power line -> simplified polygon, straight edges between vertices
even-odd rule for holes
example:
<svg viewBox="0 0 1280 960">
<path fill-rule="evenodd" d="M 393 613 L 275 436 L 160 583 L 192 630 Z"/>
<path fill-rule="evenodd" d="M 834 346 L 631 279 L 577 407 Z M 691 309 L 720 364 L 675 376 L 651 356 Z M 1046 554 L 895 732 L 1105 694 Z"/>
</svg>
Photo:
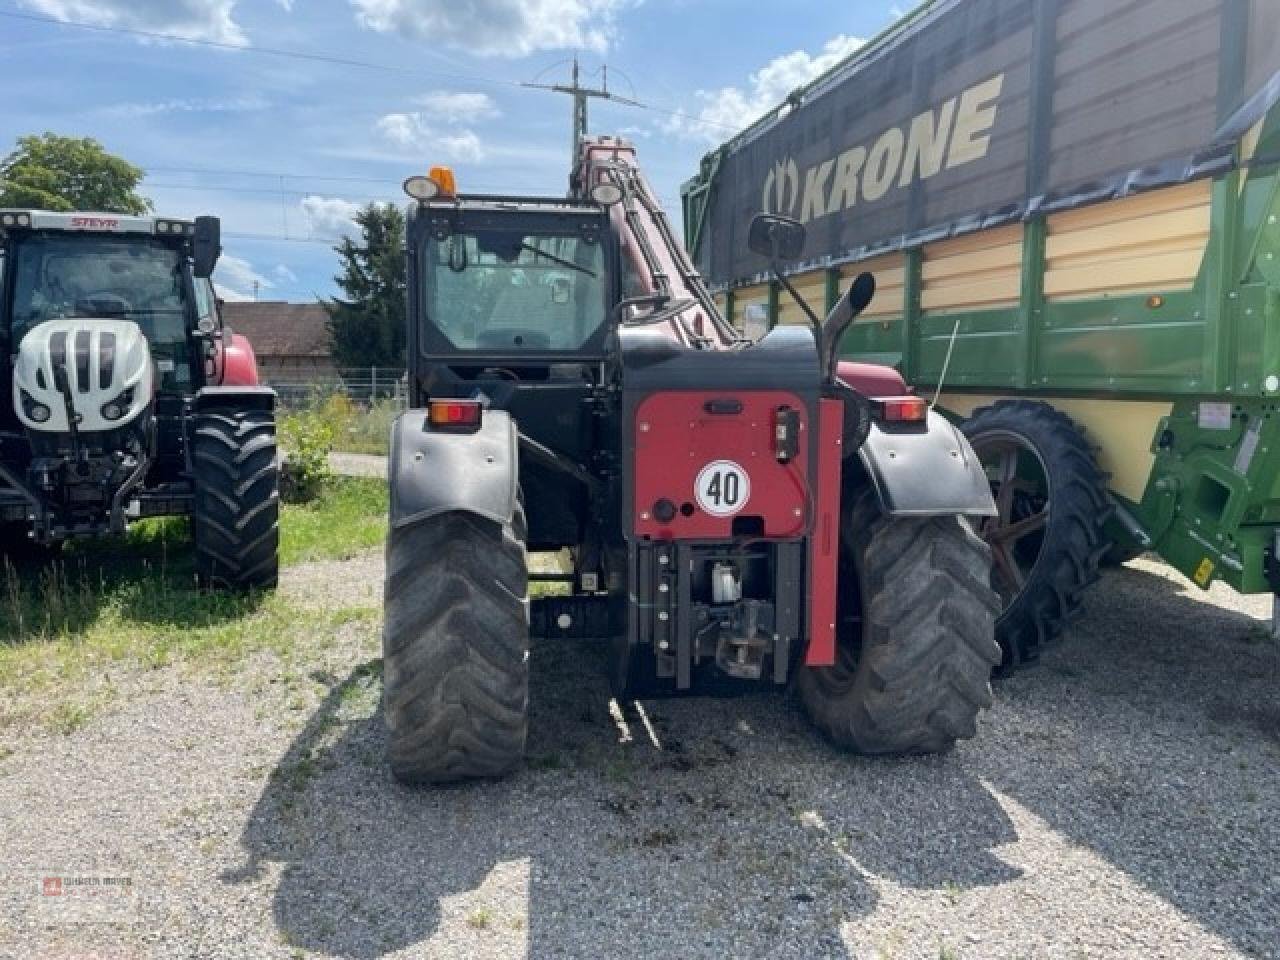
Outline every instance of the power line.
<svg viewBox="0 0 1280 960">
<path fill-rule="evenodd" d="M 480 76 L 406 68 L 395 65 L 354 59 L 333 54 L 233 43 L 114 25 L 97 24 L 11 10 L 0 10 L 0 17 L 97 32 L 160 40 L 234 52 L 256 54 L 413 76 L 458 80 L 502 86 L 519 87 L 519 83 Z"/>
<path fill-rule="evenodd" d="M 165 41 L 234 52 L 254 54 L 424 78 L 440 79 L 520 90 L 530 86 L 516 81 L 503 80 L 476 74 L 468 74 L 440 71 L 427 71 L 345 57 L 333 54 L 251 45 L 239 45 L 232 43 L 119 26 L 98 24 L 0 8 L 0 17 L 61 27 L 67 27 L 101 33 L 123 35 Z M 681 119 L 695 119 L 700 124 L 735 133 L 742 127 L 694 117 L 686 111 L 612 97 L 628 106 Z"/>
</svg>

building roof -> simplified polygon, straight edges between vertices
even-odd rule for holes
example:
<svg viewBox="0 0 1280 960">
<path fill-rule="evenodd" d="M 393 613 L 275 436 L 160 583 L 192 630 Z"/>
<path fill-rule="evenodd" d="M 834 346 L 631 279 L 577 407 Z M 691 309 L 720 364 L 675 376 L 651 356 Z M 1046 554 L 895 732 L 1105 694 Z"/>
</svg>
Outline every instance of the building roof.
<svg viewBox="0 0 1280 960">
<path fill-rule="evenodd" d="M 331 344 L 326 324 L 328 315 L 321 303 L 291 303 L 280 301 L 228 301 L 223 304 L 223 320 L 235 332 L 247 336 L 259 358 L 276 357 L 297 357 L 328 358 L 331 354 Z"/>
</svg>

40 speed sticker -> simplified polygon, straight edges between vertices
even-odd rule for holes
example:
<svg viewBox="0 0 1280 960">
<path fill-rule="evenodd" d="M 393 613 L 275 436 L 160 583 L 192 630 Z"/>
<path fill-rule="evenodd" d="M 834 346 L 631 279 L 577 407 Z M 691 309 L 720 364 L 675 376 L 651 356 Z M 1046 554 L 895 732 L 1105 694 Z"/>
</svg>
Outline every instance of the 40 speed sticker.
<svg viewBox="0 0 1280 960">
<path fill-rule="evenodd" d="M 732 516 L 744 508 L 750 497 L 750 478 L 746 470 L 736 462 L 725 460 L 709 462 L 699 473 L 695 482 L 695 492 L 698 505 L 708 514 L 718 517 Z"/>
</svg>

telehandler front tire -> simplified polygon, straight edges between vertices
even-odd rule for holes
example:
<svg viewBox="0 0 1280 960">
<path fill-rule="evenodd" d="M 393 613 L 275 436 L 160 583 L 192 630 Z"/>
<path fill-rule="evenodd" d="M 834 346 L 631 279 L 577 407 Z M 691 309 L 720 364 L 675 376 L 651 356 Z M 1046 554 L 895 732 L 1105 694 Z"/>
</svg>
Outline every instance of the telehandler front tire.
<svg viewBox="0 0 1280 960">
<path fill-rule="evenodd" d="M 279 530 L 279 471 L 274 413 L 258 410 L 239 411 L 222 410 L 198 413 L 190 431 L 194 494 L 192 523 L 197 581 L 206 587 L 271 589 L 277 585 Z"/>
<path fill-rule="evenodd" d="M 1000 601 L 989 585 L 990 551 L 962 516 L 892 518 L 882 514 L 874 492 L 866 488 L 843 507 L 836 665 L 827 668 L 802 668 L 796 679 L 801 701 L 812 722 L 838 747 L 867 754 L 942 752 L 975 735 L 977 714 L 992 703 L 990 675 L 1001 656 L 994 629 Z"/>
<path fill-rule="evenodd" d="M 528 728 L 528 660 L 529 638 L 528 575 L 522 511 L 518 506 L 516 516 L 505 526 L 468 513 L 450 512 L 392 531 L 388 541 L 384 609 L 384 715 L 389 734 L 388 759 L 395 778 L 406 784 L 436 783 L 505 775 L 521 764 Z"/>
</svg>

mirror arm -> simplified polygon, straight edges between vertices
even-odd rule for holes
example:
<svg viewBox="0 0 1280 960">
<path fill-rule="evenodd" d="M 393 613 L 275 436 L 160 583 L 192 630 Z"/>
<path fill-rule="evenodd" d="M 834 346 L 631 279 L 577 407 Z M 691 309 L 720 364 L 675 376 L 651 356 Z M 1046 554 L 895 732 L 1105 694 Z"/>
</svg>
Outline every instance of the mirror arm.
<svg viewBox="0 0 1280 960">
<path fill-rule="evenodd" d="M 822 321 L 799 294 L 789 280 L 783 274 L 777 261 L 775 259 L 770 266 L 771 271 L 776 279 L 809 318 L 815 337 L 815 342 L 820 345 L 822 341 Z"/>
</svg>

